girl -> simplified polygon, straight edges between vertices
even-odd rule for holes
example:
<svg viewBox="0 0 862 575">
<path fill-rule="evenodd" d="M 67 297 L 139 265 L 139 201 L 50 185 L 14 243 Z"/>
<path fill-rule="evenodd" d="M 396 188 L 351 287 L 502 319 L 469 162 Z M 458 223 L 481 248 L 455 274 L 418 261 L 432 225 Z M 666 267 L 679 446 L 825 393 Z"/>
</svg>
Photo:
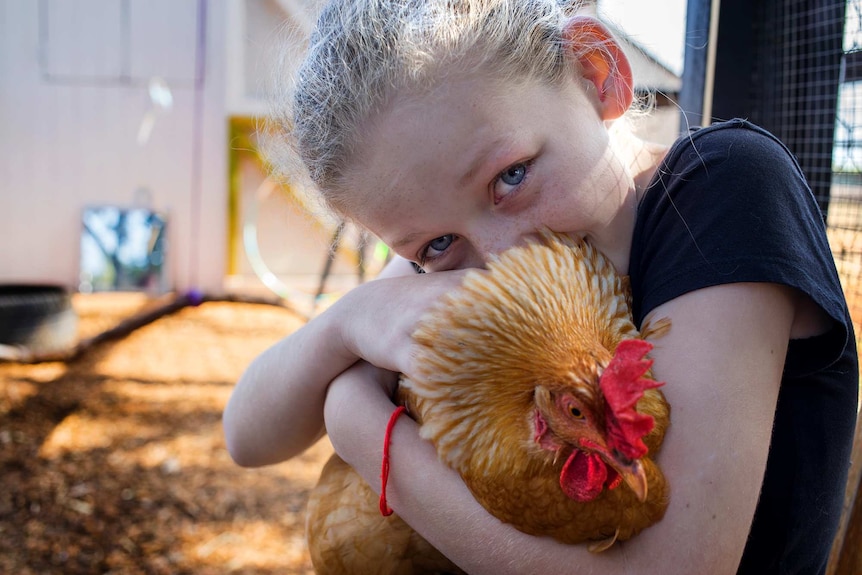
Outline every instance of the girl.
<svg viewBox="0 0 862 575">
<path fill-rule="evenodd" d="M 239 381 L 223 416 L 228 449 L 239 465 L 256 466 L 283 461 L 299 453 L 327 432 L 337 452 L 373 486 L 378 486 L 384 430 L 394 407 L 389 396 L 398 372 L 412 373 L 410 332 L 435 299 L 459 284 L 464 268 L 482 267 L 494 254 L 529 239 L 542 227 L 588 239 L 632 279 L 634 321 L 639 327 L 647 314 L 671 318 L 671 333 L 656 342 L 654 370 L 672 407 L 672 425 L 658 460 L 671 484 L 671 502 L 663 521 L 603 555 L 524 534 L 492 518 L 474 500 L 457 475 L 437 461 L 432 445 L 420 440 L 414 422 L 400 418 L 392 436 L 389 500 L 396 513 L 469 573 L 816 573 L 824 571 L 841 508 L 856 410 L 857 362 L 852 327 L 826 239 L 821 215 L 792 155 L 771 135 L 741 120 L 694 131 L 668 150 L 635 139 L 620 122 L 633 100 L 631 68 L 606 27 L 561 0 L 336 0 L 322 13 L 282 124 L 285 141 L 292 140 L 313 181 L 333 209 L 370 229 L 399 255 L 379 280 L 357 287 L 313 321 L 260 356 Z M 417 275 L 410 263 L 432 273 Z"/>
</svg>

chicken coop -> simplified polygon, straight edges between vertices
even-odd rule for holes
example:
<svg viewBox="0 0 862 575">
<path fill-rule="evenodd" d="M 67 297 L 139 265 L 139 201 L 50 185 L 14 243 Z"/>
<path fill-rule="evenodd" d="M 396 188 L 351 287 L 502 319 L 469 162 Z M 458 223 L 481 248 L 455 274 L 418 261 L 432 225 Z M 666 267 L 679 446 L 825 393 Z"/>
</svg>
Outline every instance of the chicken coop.
<svg viewBox="0 0 862 575">
<path fill-rule="evenodd" d="M 684 125 L 705 125 L 715 120 L 743 117 L 770 130 L 780 138 L 795 155 L 820 206 L 859 340 L 862 323 L 862 0 L 721 0 L 688 0 L 687 37 L 683 83 L 680 99 Z M 835 575 L 862 573 L 862 497 L 858 496 L 862 458 L 860 451 L 860 430 L 857 424 L 857 439 L 840 531 L 834 545 L 828 572 Z"/>
</svg>

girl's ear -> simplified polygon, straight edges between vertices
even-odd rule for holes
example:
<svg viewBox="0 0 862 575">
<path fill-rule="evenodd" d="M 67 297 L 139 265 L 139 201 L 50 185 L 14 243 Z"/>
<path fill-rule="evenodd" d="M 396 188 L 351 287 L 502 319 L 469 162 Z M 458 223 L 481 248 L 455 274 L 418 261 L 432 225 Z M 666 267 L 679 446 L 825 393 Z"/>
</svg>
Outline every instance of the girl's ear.
<svg viewBox="0 0 862 575">
<path fill-rule="evenodd" d="M 630 64 L 618 43 L 614 39 L 612 34 L 604 25 L 594 18 L 585 16 L 574 16 L 564 30 L 564 37 L 568 43 L 570 54 L 576 58 L 580 64 L 582 76 L 595 85 L 600 103 L 602 120 L 613 120 L 623 115 L 629 108 L 633 99 L 633 82 Z"/>
</svg>

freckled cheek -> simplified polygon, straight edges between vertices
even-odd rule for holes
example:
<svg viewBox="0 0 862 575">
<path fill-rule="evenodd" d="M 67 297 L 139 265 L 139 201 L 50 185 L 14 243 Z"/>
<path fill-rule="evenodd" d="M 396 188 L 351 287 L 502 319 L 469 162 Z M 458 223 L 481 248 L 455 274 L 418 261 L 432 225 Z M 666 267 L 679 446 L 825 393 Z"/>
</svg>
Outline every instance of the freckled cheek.
<svg viewBox="0 0 862 575">
<path fill-rule="evenodd" d="M 586 222 L 584 216 L 584 210 L 575 191 L 558 190 L 548 190 L 542 204 L 536 212 L 537 227 L 546 227 L 558 232 L 572 232 L 585 231 Z"/>
</svg>

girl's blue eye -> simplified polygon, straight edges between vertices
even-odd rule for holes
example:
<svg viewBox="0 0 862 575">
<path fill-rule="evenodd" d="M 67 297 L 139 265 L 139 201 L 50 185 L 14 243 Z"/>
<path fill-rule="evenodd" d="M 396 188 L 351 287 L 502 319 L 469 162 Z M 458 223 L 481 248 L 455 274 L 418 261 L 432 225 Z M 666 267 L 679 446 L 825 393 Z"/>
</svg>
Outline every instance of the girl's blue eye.
<svg viewBox="0 0 862 575">
<path fill-rule="evenodd" d="M 428 247 L 438 252 L 445 251 L 451 244 L 454 238 L 453 234 L 448 234 L 443 236 L 436 238 L 429 243 Z"/>
<path fill-rule="evenodd" d="M 518 164 L 509 168 L 500 175 L 500 179 L 504 184 L 514 186 L 521 183 L 526 175 L 527 168 L 525 164 Z"/>
<path fill-rule="evenodd" d="M 503 171 L 497 176 L 492 184 L 493 191 L 494 205 L 498 204 L 517 191 L 526 186 L 532 161 L 515 163 Z"/>
<path fill-rule="evenodd" d="M 427 245 L 421 254 L 420 265 L 424 265 L 428 261 L 433 259 L 439 256 L 449 248 L 453 242 L 455 238 L 454 234 L 448 234 L 434 239 L 430 242 Z"/>
</svg>

